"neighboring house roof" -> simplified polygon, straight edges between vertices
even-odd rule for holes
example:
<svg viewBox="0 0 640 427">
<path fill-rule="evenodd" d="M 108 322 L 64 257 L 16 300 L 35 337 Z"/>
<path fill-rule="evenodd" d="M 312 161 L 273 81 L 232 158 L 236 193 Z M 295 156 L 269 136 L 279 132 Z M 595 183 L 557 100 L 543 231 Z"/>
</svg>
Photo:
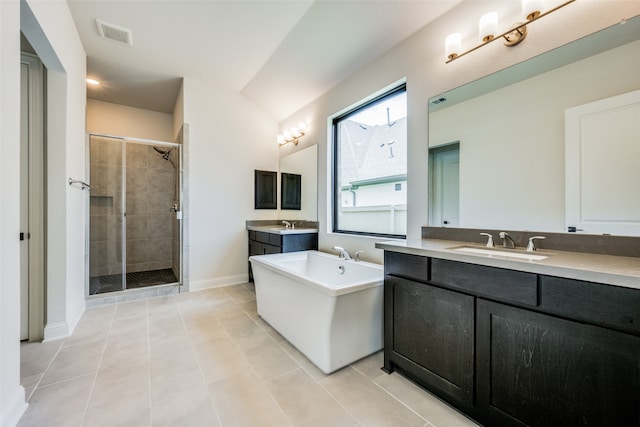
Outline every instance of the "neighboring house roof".
<svg viewBox="0 0 640 427">
<path fill-rule="evenodd" d="M 407 143 L 406 118 L 396 120 L 390 127 L 386 124 L 371 126 L 349 120 L 342 121 L 340 125 L 340 158 L 342 169 L 342 173 L 340 181 L 341 186 L 362 185 L 375 182 L 382 178 L 396 177 L 400 178 L 405 177 L 407 172 L 406 149 Z"/>
</svg>

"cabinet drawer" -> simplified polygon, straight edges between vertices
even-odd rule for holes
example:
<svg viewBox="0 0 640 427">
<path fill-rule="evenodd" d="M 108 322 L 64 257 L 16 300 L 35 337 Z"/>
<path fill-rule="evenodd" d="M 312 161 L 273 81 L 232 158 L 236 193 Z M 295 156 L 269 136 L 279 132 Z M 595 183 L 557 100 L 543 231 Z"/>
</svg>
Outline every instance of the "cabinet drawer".
<svg viewBox="0 0 640 427">
<path fill-rule="evenodd" d="M 634 334 L 640 336 L 640 290 L 556 277 L 546 276 L 540 276 L 541 288 L 541 309 L 547 312 L 553 313 L 598 325 L 609 327 Z"/>
<path fill-rule="evenodd" d="M 269 244 L 275 246 L 282 246 L 281 242 L 282 236 L 278 234 L 275 234 L 269 233 Z"/>
<path fill-rule="evenodd" d="M 385 251 L 384 258 L 384 269 L 386 274 L 409 278 L 417 281 L 426 282 L 429 280 L 429 264 L 430 258 L 417 255 L 404 254 L 393 252 Z"/>
<path fill-rule="evenodd" d="M 255 233 L 254 240 L 259 241 L 257 242 L 269 244 L 270 243 L 270 239 L 271 233 L 261 232 L 256 231 Z"/>
<path fill-rule="evenodd" d="M 445 285 L 449 287 L 469 292 L 475 295 L 489 297 L 500 301 L 515 302 L 532 306 L 537 306 L 538 302 L 537 281 L 537 274 L 529 273 L 446 260 L 434 258 L 431 261 L 431 283 Z"/>
</svg>

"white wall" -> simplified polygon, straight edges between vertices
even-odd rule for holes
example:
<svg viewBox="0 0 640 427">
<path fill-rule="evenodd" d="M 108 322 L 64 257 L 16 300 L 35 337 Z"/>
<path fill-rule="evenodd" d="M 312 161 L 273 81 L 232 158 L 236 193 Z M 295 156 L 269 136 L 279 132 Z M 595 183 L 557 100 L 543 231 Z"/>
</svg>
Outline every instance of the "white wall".
<svg viewBox="0 0 640 427">
<path fill-rule="evenodd" d="M 460 140 L 460 227 L 499 229 L 523 229 L 559 232 L 565 231 L 565 127 L 564 112 L 566 108 L 628 92 L 640 88 L 640 40 L 486 94 L 429 115 L 430 147 Z M 460 123 L 459 117 L 465 117 L 464 123 Z"/>
<path fill-rule="evenodd" d="M 117 136 L 122 136 L 156 140 L 170 142 L 174 142 L 173 115 L 101 101 L 92 99 L 87 99 L 87 113 L 86 128 L 88 133 L 99 133 Z"/>
<path fill-rule="evenodd" d="M 19 97 L 20 77 L 19 70 L 20 56 L 19 25 L 19 2 L 16 0 L 0 1 L 0 377 L 0 426 L 11 426 L 15 424 L 26 408 L 24 390 L 20 383 L 20 354 L 19 339 L 20 311 L 19 242 L 17 237 L 19 232 L 19 185 L 19 150 L 20 132 Z"/>
<path fill-rule="evenodd" d="M 30 0 L 22 2 L 23 10 L 21 26 L 26 37 L 48 70 L 47 128 L 47 227 L 48 231 L 47 254 L 47 319 L 45 327 L 45 340 L 65 337 L 72 332 L 84 309 L 85 261 L 87 255 L 85 251 L 86 203 L 88 193 L 75 186 L 68 186 L 68 177 L 85 180 L 85 147 L 86 57 L 67 4 L 63 1 Z"/>
<path fill-rule="evenodd" d="M 226 284 L 243 282 L 247 280 L 247 235 L 245 221 L 249 219 L 277 219 L 277 210 L 254 210 L 254 169 L 278 171 L 278 148 L 275 140 L 278 130 L 276 122 L 240 95 L 232 92 L 223 87 L 215 87 L 208 81 L 186 78 L 183 83 L 184 97 L 184 122 L 189 125 L 189 235 L 189 270 L 191 290 Z"/>
<path fill-rule="evenodd" d="M 334 234 L 330 233 L 331 203 L 331 178 L 328 172 L 331 158 L 329 147 L 330 129 L 327 118 L 388 85 L 405 77 L 407 82 L 408 124 L 408 217 L 407 228 L 408 238 L 419 238 L 422 226 L 427 224 L 428 210 L 428 110 L 427 100 L 432 96 L 512 65 L 551 49 L 562 45 L 640 13 L 640 1 L 593 0 L 573 3 L 531 25 L 527 39 L 522 44 L 510 49 L 498 41 L 447 65 L 444 60 L 444 39 L 451 32 L 459 31 L 463 33 L 463 45 L 471 46 L 476 43 L 478 17 L 492 9 L 504 9 L 515 2 L 498 1 L 464 2 L 340 84 L 324 95 L 283 121 L 279 126 L 286 129 L 303 120 L 311 124 L 309 133 L 304 137 L 309 143 L 319 143 L 319 213 L 320 226 L 319 245 L 321 250 L 330 251 L 331 246 L 340 245 L 351 251 L 364 250 L 363 259 L 382 263 L 383 251 L 375 249 L 375 242 L 381 239 Z M 512 16 L 501 17 L 501 22 L 516 22 L 520 7 L 515 3 Z"/>
</svg>

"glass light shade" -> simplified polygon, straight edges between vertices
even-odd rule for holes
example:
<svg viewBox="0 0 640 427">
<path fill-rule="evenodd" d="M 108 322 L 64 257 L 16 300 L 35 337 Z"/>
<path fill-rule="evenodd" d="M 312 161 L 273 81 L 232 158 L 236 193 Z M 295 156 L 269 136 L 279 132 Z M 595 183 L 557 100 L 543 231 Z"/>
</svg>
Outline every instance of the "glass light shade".
<svg viewBox="0 0 640 427">
<path fill-rule="evenodd" d="M 301 135 L 298 128 L 296 127 L 292 127 L 291 130 L 291 135 L 295 138 L 301 136 Z"/>
<path fill-rule="evenodd" d="M 489 12 L 482 16 L 479 21 L 479 34 L 482 41 L 486 42 L 493 39 L 498 32 L 498 16 L 497 12 Z"/>
<path fill-rule="evenodd" d="M 285 143 L 285 139 L 283 135 L 277 135 L 277 141 L 278 145 L 283 145 Z"/>
<path fill-rule="evenodd" d="M 305 122 L 300 122 L 298 126 L 300 133 L 306 133 L 307 129 L 307 126 Z"/>
<path fill-rule="evenodd" d="M 522 8 L 523 18 L 529 20 L 533 19 L 540 15 L 540 14 L 544 9 L 545 5 L 543 0 L 522 0 Z"/>
<path fill-rule="evenodd" d="M 288 141 L 292 139 L 291 137 L 291 133 L 289 131 L 285 131 L 283 135 L 284 140 L 287 141 Z"/>
<path fill-rule="evenodd" d="M 461 35 L 458 33 L 453 33 L 446 37 L 445 42 L 445 54 L 448 60 L 457 57 L 461 50 Z"/>
</svg>

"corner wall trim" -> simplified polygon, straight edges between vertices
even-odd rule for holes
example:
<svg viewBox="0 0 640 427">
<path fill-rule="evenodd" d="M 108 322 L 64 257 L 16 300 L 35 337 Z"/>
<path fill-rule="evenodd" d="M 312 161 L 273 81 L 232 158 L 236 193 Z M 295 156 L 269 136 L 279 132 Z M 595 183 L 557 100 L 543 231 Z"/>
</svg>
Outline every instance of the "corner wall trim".
<svg viewBox="0 0 640 427">
<path fill-rule="evenodd" d="M 44 333 L 44 342 L 65 338 L 69 336 L 69 328 L 66 322 L 57 322 L 59 323 L 48 324 L 45 326 Z"/>
<path fill-rule="evenodd" d="M 3 427 L 12 427 L 16 426 L 25 412 L 29 404 L 25 401 L 25 391 L 24 386 L 20 385 L 17 390 L 10 402 L 6 406 L 7 411 L 3 413 L 4 417 L 0 421 L 0 425 Z"/>
</svg>

